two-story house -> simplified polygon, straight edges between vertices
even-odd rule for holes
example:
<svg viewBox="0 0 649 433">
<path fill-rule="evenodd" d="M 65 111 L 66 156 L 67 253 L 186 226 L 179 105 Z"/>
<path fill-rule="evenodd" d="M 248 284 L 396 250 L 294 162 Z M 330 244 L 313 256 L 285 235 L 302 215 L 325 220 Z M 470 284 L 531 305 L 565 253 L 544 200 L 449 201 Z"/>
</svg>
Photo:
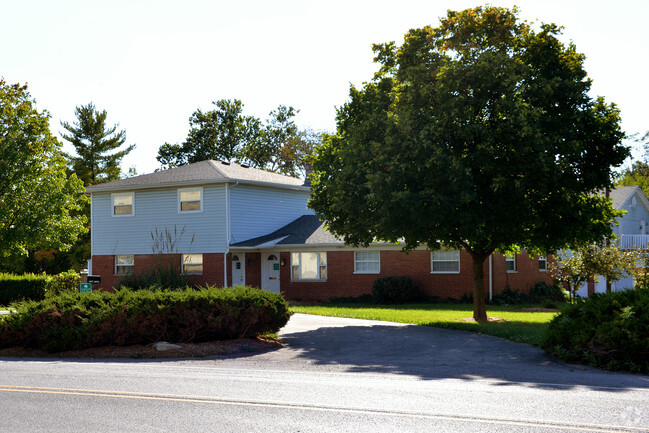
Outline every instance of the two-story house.
<svg viewBox="0 0 649 433">
<path fill-rule="evenodd" d="M 91 234 L 92 250 L 91 273 L 102 276 L 101 289 L 111 289 L 123 274 L 146 271 L 161 253 L 194 283 L 222 286 L 249 285 L 283 293 L 288 299 L 320 300 L 371 293 L 373 282 L 380 276 L 409 276 L 430 296 L 458 298 L 473 291 L 471 257 L 464 251 L 432 251 L 422 248 L 404 254 L 400 245 L 377 243 L 367 248 L 351 248 L 326 230 L 324 223 L 306 207 L 311 188 L 302 180 L 232 163 L 217 161 L 203 161 L 185 166 L 88 187 L 87 191 L 91 196 Z M 506 287 L 524 291 L 538 281 L 552 281 L 547 272 L 548 263 L 545 257 L 530 258 L 523 252 L 511 258 L 494 253 L 485 265 L 485 293 L 497 293 Z"/>
</svg>

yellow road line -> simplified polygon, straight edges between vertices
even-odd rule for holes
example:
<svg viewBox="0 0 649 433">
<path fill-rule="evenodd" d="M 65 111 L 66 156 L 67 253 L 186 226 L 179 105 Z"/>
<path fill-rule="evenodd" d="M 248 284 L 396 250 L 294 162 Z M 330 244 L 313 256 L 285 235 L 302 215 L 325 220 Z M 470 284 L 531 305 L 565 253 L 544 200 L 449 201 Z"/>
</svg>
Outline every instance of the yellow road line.
<svg viewBox="0 0 649 433">
<path fill-rule="evenodd" d="M 452 421 L 541 428 L 557 430 L 613 433 L 622 431 L 633 432 L 649 432 L 646 428 L 634 427 L 546 420 L 522 420 L 499 418 L 483 418 L 446 414 L 432 414 L 356 408 L 347 408 L 323 405 L 318 406 L 295 403 L 275 403 L 270 401 L 241 399 L 169 394 L 131 392 L 125 391 L 40 387 L 0 385 L 0 392 L 30 393 L 115 398 L 160 401 L 195 403 L 234 406 L 241 406 L 325 412 L 331 412 L 355 414 Z"/>
</svg>

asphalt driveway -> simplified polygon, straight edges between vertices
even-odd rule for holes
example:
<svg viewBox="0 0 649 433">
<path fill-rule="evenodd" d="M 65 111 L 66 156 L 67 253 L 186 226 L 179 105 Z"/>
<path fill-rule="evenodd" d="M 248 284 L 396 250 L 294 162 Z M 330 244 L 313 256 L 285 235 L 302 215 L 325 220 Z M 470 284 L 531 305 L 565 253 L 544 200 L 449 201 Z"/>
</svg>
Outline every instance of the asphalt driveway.
<svg viewBox="0 0 649 433">
<path fill-rule="evenodd" d="M 640 375 L 607 372 L 582 366 L 561 363 L 546 355 L 544 351 L 536 347 L 507 341 L 499 338 L 460 331 L 375 321 L 294 314 L 287 325 L 280 331 L 280 336 L 286 345 L 282 349 L 253 357 L 257 361 L 276 363 L 284 368 L 402 374 L 427 379 L 454 378 L 468 380 L 486 379 L 500 381 L 504 385 L 511 383 L 529 383 L 535 386 L 586 386 L 598 389 L 615 388 L 649 388 L 649 377 Z"/>
</svg>

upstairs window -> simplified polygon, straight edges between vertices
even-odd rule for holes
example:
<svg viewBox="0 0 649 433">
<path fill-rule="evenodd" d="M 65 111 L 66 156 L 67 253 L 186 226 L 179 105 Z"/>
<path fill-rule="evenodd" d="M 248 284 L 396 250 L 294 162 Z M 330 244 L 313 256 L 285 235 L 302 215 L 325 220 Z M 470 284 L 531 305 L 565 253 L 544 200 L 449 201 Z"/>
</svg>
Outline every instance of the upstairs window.
<svg viewBox="0 0 649 433">
<path fill-rule="evenodd" d="M 359 273 L 376 274 L 380 273 L 380 251 L 355 251 L 354 254 L 354 272 Z"/>
<path fill-rule="evenodd" d="M 539 256 L 538 260 L 539 266 L 539 271 L 547 271 L 548 269 L 547 261 L 547 257 L 545 256 Z"/>
<path fill-rule="evenodd" d="M 114 271 L 115 275 L 126 275 L 134 273 L 134 255 L 115 255 L 115 267 Z"/>
<path fill-rule="evenodd" d="M 111 194 L 112 204 L 112 216 L 130 216 L 134 215 L 134 195 L 133 191 L 128 193 L 115 193 Z"/>
<path fill-rule="evenodd" d="M 460 250 L 451 250 L 449 251 L 433 251 L 431 254 L 431 273 L 460 273 Z"/>
<path fill-rule="evenodd" d="M 291 276 L 292 280 L 326 280 L 327 276 L 327 259 L 326 252 L 304 252 L 300 253 L 291 253 Z"/>
<path fill-rule="evenodd" d="M 196 188 L 178 189 L 179 207 L 179 212 L 202 212 L 202 206 L 203 190 L 201 186 Z"/>
<path fill-rule="evenodd" d="M 511 256 L 507 255 L 505 256 L 506 266 L 506 271 L 509 272 L 515 272 L 516 270 L 516 263 L 515 256 Z"/>
<path fill-rule="evenodd" d="M 203 254 L 182 254 L 182 273 L 190 275 L 199 275 L 203 274 Z"/>
</svg>

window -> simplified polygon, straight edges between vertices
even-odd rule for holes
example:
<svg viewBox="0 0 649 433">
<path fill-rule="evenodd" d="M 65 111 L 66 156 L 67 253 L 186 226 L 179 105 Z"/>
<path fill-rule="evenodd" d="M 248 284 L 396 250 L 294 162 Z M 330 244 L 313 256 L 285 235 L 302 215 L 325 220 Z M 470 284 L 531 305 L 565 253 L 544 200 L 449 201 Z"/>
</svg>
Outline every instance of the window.
<svg viewBox="0 0 649 433">
<path fill-rule="evenodd" d="M 178 190 L 179 204 L 179 212 L 202 212 L 202 199 L 203 191 L 202 187 L 198 187 L 194 188 L 180 189 Z"/>
<path fill-rule="evenodd" d="M 112 202 L 112 216 L 130 216 L 134 215 L 134 192 L 128 193 L 117 193 L 111 194 Z"/>
<path fill-rule="evenodd" d="M 115 255 L 115 275 L 125 275 L 134 273 L 134 255 Z"/>
<path fill-rule="evenodd" d="M 545 256 L 539 256 L 538 260 L 539 266 L 539 271 L 546 271 L 548 270 L 547 263 L 547 257 Z"/>
<path fill-rule="evenodd" d="M 354 254 L 354 273 L 366 273 L 371 274 L 376 273 L 376 274 L 380 273 L 380 251 L 355 251 Z"/>
<path fill-rule="evenodd" d="M 203 272 L 203 254 L 182 254 L 182 273 L 185 274 L 201 275 Z"/>
<path fill-rule="evenodd" d="M 294 280 L 326 280 L 327 276 L 327 263 L 326 252 L 305 252 L 301 253 L 291 253 L 291 278 Z"/>
<path fill-rule="evenodd" d="M 460 273 L 460 250 L 452 250 L 450 251 L 433 251 L 431 254 L 431 273 Z"/>
<path fill-rule="evenodd" d="M 506 271 L 509 272 L 515 272 L 516 270 L 516 265 L 515 256 L 511 256 L 507 255 L 505 256 L 506 266 Z"/>
</svg>

